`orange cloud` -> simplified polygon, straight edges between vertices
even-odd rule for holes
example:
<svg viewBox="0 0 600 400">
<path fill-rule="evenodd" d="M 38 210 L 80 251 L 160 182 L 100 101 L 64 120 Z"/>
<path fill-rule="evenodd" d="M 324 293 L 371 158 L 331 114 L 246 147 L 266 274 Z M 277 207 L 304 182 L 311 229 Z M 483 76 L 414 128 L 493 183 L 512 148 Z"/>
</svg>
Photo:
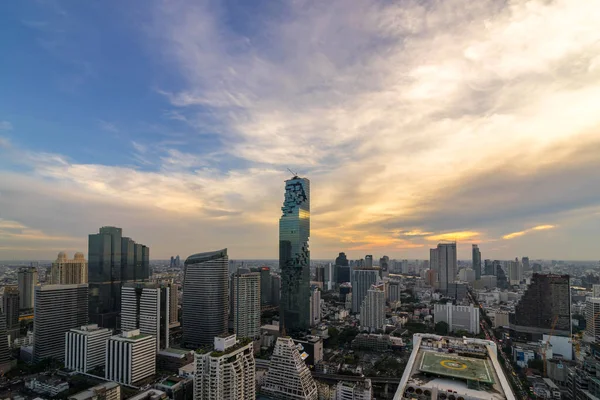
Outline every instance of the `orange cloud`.
<svg viewBox="0 0 600 400">
<path fill-rule="evenodd" d="M 540 225 L 521 231 L 514 232 L 503 236 L 502 238 L 506 240 L 510 240 L 527 234 L 531 232 L 536 231 L 553 229 L 557 226 L 553 225 L 548 224 L 544 225 Z"/>
<path fill-rule="evenodd" d="M 427 240 L 432 241 L 454 241 L 469 240 L 479 236 L 481 232 L 471 231 L 459 231 L 455 232 L 450 232 L 426 237 Z"/>
</svg>

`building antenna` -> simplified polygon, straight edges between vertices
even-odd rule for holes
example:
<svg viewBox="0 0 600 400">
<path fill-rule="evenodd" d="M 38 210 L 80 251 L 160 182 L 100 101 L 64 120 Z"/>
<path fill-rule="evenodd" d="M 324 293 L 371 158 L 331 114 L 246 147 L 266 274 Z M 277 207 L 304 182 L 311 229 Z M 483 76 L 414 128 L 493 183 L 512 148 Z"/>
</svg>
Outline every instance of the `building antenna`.
<svg viewBox="0 0 600 400">
<path fill-rule="evenodd" d="M 294 175 L 294 177 L 297 177 L 298 175 L 297 173 L 293 171 L 289 168 L 287 168 L 288 171 Z"/>
</svg>

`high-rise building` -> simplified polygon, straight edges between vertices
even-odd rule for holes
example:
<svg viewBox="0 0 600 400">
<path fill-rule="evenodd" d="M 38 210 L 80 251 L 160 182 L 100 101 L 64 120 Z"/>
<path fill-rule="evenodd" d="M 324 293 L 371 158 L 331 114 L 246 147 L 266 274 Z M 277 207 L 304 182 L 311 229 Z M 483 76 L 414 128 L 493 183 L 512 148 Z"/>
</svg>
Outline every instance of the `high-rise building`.
<svg viewBox="0 0 600 400">
<path fill-rule="evenodd" d="M 178 306 L 179 302 L 178 295 L 179 289 L 179 285 L 171 281 L 169 284 L 169 291 L 170 295 L 169 306 L 170 309 L 169 314 L 169 327 L 172 328 L 180 326 L 179 319 L 179 313 Z"/>
<path fill-rule="evenodd" d="M 269 267 L 265 266 L 261 267 L 259 272 L 260 274 L 260 301 L 261 305 L 268 305 L 272 304 L 272 285 L 271 272 Z"/>
<path fill-rule="evenodd" d="M 527 340 L 537 340 L 542 339 L 543 335 L 551 332 L 554 323 L 554 336 L 571 336 L 571 304 L 569 275 L 540 274 L 534 273 L 531 279 L 531 283 L 516 306 L 514 314 L 510 314 L 510 329 L 514 331 L 518 337 L 522 337 Z"/>
<path fill-rule="evenodd" d="M 479 249 L 477 244 L 473 244 L 472 247 L 472 268 L 475 272 L 475 280 L 479 280 L 481 276 L 481 253 Z"/>
<path fill-rule="evenodd" d="M 5 286 L 0 288 L 0 292 L 2 297 L 2 310 L 5 316 L 6 322 L 6 329 L 11 341 L 11 342 L 19 336 L 20 328 L 19 316 L 20 304 L 18 286 Z"/>
<path fill-rule="evenodd" d="M 188 257 L 185 262 L 183 289 L 182 319 L 183 327 L 183 342 L 185 347 L 194 348 L 212 345 L 214 337 L 228 332 L 228 259 L 227 248 L 216 251 L 200 253 Z"/>
<path fill-rule="evenodd" d="M 156 370 L 156 339 L 154 336 L 142 334 L 138 329 L 131 331 L 125 331 L 118 335 L 112 336 L 107 340 L 106 353 L 105 379 L 127 385 L 134 385 L 138 382 L 155 374 Z"/>
<path fill-rule="evenodd" d="M 600 341 L 600 298 L 596 297 L 586 297 L 586 306 L 585 310 L 586 322 L 585 337 L 586 341 L 596 343 Z"/>
<path fill-rule="evenodd" d="M 379 274 L 377 269 L 360 269 L 352 271 L 352 313 L 359 313 L 361 305 L 371 286 L 379 281 Z"/>
<path fill-rule="evenodd" d="M 495 277 L 496 273 L 492 261 L 488 259 L 487 258 L 484 262 L 484 270 L 483 275 L 494 275 Z"/>
<path fill-rule="evenodd" d="M 36 267 L 23 267 L 18 270 L 18 289 L 20 297 L 20 309 L 30 309 L 34 308 L 34 295 L 35 291 L 34 289 L 39 282 L 38 276 L 38 272 Z"/>
<path fill-rule="evenodd" d="M 344 252 L 340 252 L 338 256 L 335 260 L 335 265 L 338 266 L 349 266 L 349 260 L 348 260 L 346 255 Z"/>
<path fill-rule="evenodd" d="M 384 255 L 379 261 L 381 278 L 383 278 L 389 276 L 389 264 L 390 262 L 389 257 Z"/>
<path fill-rule="evenodd" d="M 592 287 L 592 297 L 600 297 L 600 284 L 593 284 Z"/>
<path fill-rule="evenodd" d="M 400 302 L 401 300 L 401 296 L 402 288 L 399 282 L 397 281 L 390 281 L 389 284 L 388 292 L 388 296 L 387 300 L 390 302 Z"/>
<path fill-rule="evenodd" d="M 444 322 L 448 324 L 449 333 L 462 330 L 479 335 L 480 330 L 479 319 L 479 308 L 472 305 L 467 306 L 453 305 L 450 303 L 445 304 L 434 304 L 434 321 L 437 325 L 438 322 Z"/>
<path fill-rule="evenodd" d="M 121 312 L 121 326 L 123 331 L 131 331 L 139 329 L 142 334 L 151 335 L 156 337 L 157 352 L 161 350 L 169 347 L 170 307 L 170 287 L 166 284 L 145 282 L 143 283 L 127 283 L 122 287 Z"/>
<path fill-rule="evenodd" d="M 311 327 L 318 325 L 321 321 L 321 291 L 317 288 L 311 288 L 310 305 L 310 318 L 311 324 L 310 322 Z"/>
<path fill-rule="evenodd" d="M 366 255 L 365 258 L 365 267 L 368 268 L 373 268 L 374 264 L 373 263 L 373 255 Z"/>
<path fill-rule="evenodd" d="M 106 328 L 102 328 L 95 324 L 91 324 L 69 330 L 65 335 L 65 359 L 64 363 L 66 368 L 79 372 L 85 373 L 97 367 L 105 365 L 107 341 L 112 334 L 111 330 Z"/>
<path fill-rule="evenodd" d="M 88 284 L 76 284 L 74 285 L 54 285 L 36 286 L 35 291 L 34 320 L 34 334 L 33 361 L 38 362 L 47 358 L 64 359 L 65 351 L 65 333 L 71 329 L 86 325 L 88 321 Z"/>
<path fill-rule="evenodd" d="M 360 324 L 362 329 L 371 332 L 375 332 L 384 328 L 385 322 L 385 292 L 375 287 L 370 288 L 368 291 L 361 305 L 360 312 Z"/>
<path fill-rule="evenodd" d="M 121 309 L 121 283 L 148 280 L 150 275 L 149 262 L 149 248 L 143 245 L 135 243 L 132 239 L 122 236 L 122 229 L 114 227 L 101 227 L 98 234 L 90 234 L 88 244 L 88 279 L 90 288 L 89 309 L 90 320 L 100 326 L 113 329 L 118 327 L 118 315 Z"/>
<path fill-rule="evenodd" d="M 6 319 L 2 312 L 0 312 L 0 374 L 4 375 L 10 368 L 10 351 L 8 343 L 8 334 L 6 328 Z"/>
<path fill-rule="evenodd" d="M 280 328 L 292 334 L 307 330 L 310 325 L 310 255 L 308 242 L 310 234 L 310 183 L 308 179 L 295 176 L 291 179 L 286 181 L 285 195 L 279 227 L 279 263 L 281 274 Z"/>
<path fill-rule="evenodd" d="M 256 338 L 260 336 L 261 316 L 261 275 L 256 272 L 241 273 L 239 272 L 233 275 L 232 284 L 232 305 L 233 309 L 232 311 L 234 323 L 233 326 L 235 334 L 240 338 Z"/>
<path fill-rule="evenodd" d="M 279 275 L 271 275 L 271 301 L 273 306 L 279 306 L 281 297 L 281 276 Z"/>
<path fill-rule="evenodd" d="M 523 271 L 527 271 L 527 272 L 531 271 L 531 265 L 530 267 L 529 257 L 522 257 L 522 261 Z"/>
<path fill-rule="evenodd" d="M 255 364 L 253 352 L 253 342 L 247 338 L 236 340 L 236 335 L 214 337 L 214 349 L 196 353 L 195 394 L 194 398 L 205 400 L 254 400 L 256 396 L 255 389 Z"/>
<path fill-rule="evenodd" d="M 265 383 L 262 387 L 264 394 L 274 399 L 287 400 L 318 400 L 317 387 L 309 369 L 298 350 L 297 346 L 291 338 L 287 337 L 279 337 L 275 345 Z"/>
<path fill-rule="evenodd" d="M 457 259 L 456 242 L 452 242 L 450 243 L 439 243 L 436 249 L 430 249 L 430 268 L 434 269 L 437 272 L 439 288 L 443 293 L 447 293 L 448 285 L 456 281 L 457 267 Z"/>
<path fill-rule="evenodd" d="M 349 382 L 343 381 L 339 382 L 336 386 L 335 394 L 332 400 L 371 400 L 373 397 L 373 392 L 370 378 L 365 380 L 361 382 Z"/>
<path fill-rule="evenodd" d="M 522 272 L 520 263 L 517 261 L 510 261 L 509 264 L 509 279 L 510 285 L 518 285 L 520 282 L 522 278 Z"/>
<path fill-rule="evenodd" d="M 84 257 L 83 253 L 79 252 L 75 253 L 74 259 L 68 259 L 66 253 L 60 251 L 56 261 L 52 263 L 51 272 L 51 284 L 75 284 L 88 283 L 88 264 Z"/>
<path fill-rule="evenodd" d="M 317 266 L 315 269 L 315 280 L 316 282 L 325 283 L 325 267 L 323 266 Z"/>
<path fill-rule="evenodd" d="M 340 284 L 348 282 L 352 281 L 351 280 L 351 267 L 349 266 L 342 266 L 336 265 L 335 267 L 336 271 L 335 276 L 336 274 L 336 283 Z"/>
</svg>

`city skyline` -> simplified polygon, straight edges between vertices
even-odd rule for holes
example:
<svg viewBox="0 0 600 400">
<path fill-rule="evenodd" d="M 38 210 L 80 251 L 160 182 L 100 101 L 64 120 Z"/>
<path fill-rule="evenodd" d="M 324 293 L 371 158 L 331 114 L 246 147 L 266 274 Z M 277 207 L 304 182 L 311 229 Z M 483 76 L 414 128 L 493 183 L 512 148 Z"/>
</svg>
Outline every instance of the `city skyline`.
<svg viewBox="0 0 600 400">
<path fill-rule="evenodd" d="M 443 239 L 454 239 L 468 248 L 458 256 L 468 260 L 470 243 L 479 243 L 483 258 L 508 259 L 524 255 L 544 259 L 599 260 L 596 241 L 600 234 L 600 142 L 598 131 L 600 124 L 600 47 L 593 1 L 522 1 L 436 2 L 426 5 L 414 0 L 399 4 L 373 0 L 356 0 L 351 8 L 342 0 L 275 4 L 262 0 L 244 5 L 185 1 L 149 2 L 148 6 L 42 2 L 32 5 L 15 2 L 3 5 L 0 21 L 7 33 L 0 79 L 0 260 L 51 259 L 59 252 L 85 251 L 87 234 L 99 226 L 117 225 L 153 248 L 152 258 L 168 259 L 172 254 L 194 254 L 200 242 L 206 249 L 228 247 L 233 258 L 276 259 L 281 182 L 288 178 L 287 167 L 312 181 L 312 258 L 331 259 L 341 250 L 350 255 L 385 254 L 393 258 L 426 258 L 427 250 Z"/>
</svg>

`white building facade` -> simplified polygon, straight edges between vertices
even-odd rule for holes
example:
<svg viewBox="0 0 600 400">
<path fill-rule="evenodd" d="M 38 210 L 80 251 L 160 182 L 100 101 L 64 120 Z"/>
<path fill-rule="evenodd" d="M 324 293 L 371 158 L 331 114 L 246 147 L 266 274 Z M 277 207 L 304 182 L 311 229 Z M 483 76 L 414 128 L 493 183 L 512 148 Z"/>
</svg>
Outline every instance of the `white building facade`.
<svg viewBox="0 0 600 400">
<path fill-rule="evenodd" d="M 140 329 L 131 331 L 126 331 L 118 335 L 110 337 L 107 342 L 105 369 L 105 379 L 128 385 L 133 385 L 137 382 L 143 379 L 154 375 L 156 370 L 156 337 L 140 333 Z"/>
<path fill-rule="evenodd" d="M 311 326 L 315 326 L 319 324 L 321 320 L 321 291 L 317 288 L 311 289 L 310 306 L 311 306 L 310 311 L 310 316 Z"/>
<path fill-rule="evenodd" d="M 449 331 L 453 331 L 464 330 L 476 334 L 480 334 L 479 316 L 479 310 L 475 305 L 464 306 L 448 304 L 434 304 L 434 319 L 435 323 L 442 322 L 446 322 L 449 327 Z"/>
<path fill-rule="evenodd" d="M 72 329 L 65 334 L 65 367 L 75 371 L 84 373 L 104 364 L 106 360 L 106 348 L 107 342 L 112 334 L 111 330 L 105 328 L 101 328 L 96 324 L 92 324 L 83 326 L 79 328 Z"/>
<path fill-rule="evenodd" d="M 236 273 L 232 278 L 233 313 L 234 323 L 233 328 L 238 338 L 255 338 L 260 336 L 261 289 L 260 274 L 255 271 L 250 273 Z"/>
<path fill-rule="evenodd" d="M 170 286 L 158 283 L 129 283 L 122 286 L 121 299 L 121 327 L 123 331 L 130 331 L 139 329 L 141 334 L 151 335 L 156 337 L 157 352 L 170 346 L 169 345 L 170 307 Z"/>
<path fill-rule="evenodd" d="M 369 289 L 361 306 L 360 319 L 360 324 L 363 329 L 367 329 L 371 332 L 374 332 L 378 330 L 382 330 L 385 324 L 385 292 L 379 289 L 373 287 Z"/>
</svg>

